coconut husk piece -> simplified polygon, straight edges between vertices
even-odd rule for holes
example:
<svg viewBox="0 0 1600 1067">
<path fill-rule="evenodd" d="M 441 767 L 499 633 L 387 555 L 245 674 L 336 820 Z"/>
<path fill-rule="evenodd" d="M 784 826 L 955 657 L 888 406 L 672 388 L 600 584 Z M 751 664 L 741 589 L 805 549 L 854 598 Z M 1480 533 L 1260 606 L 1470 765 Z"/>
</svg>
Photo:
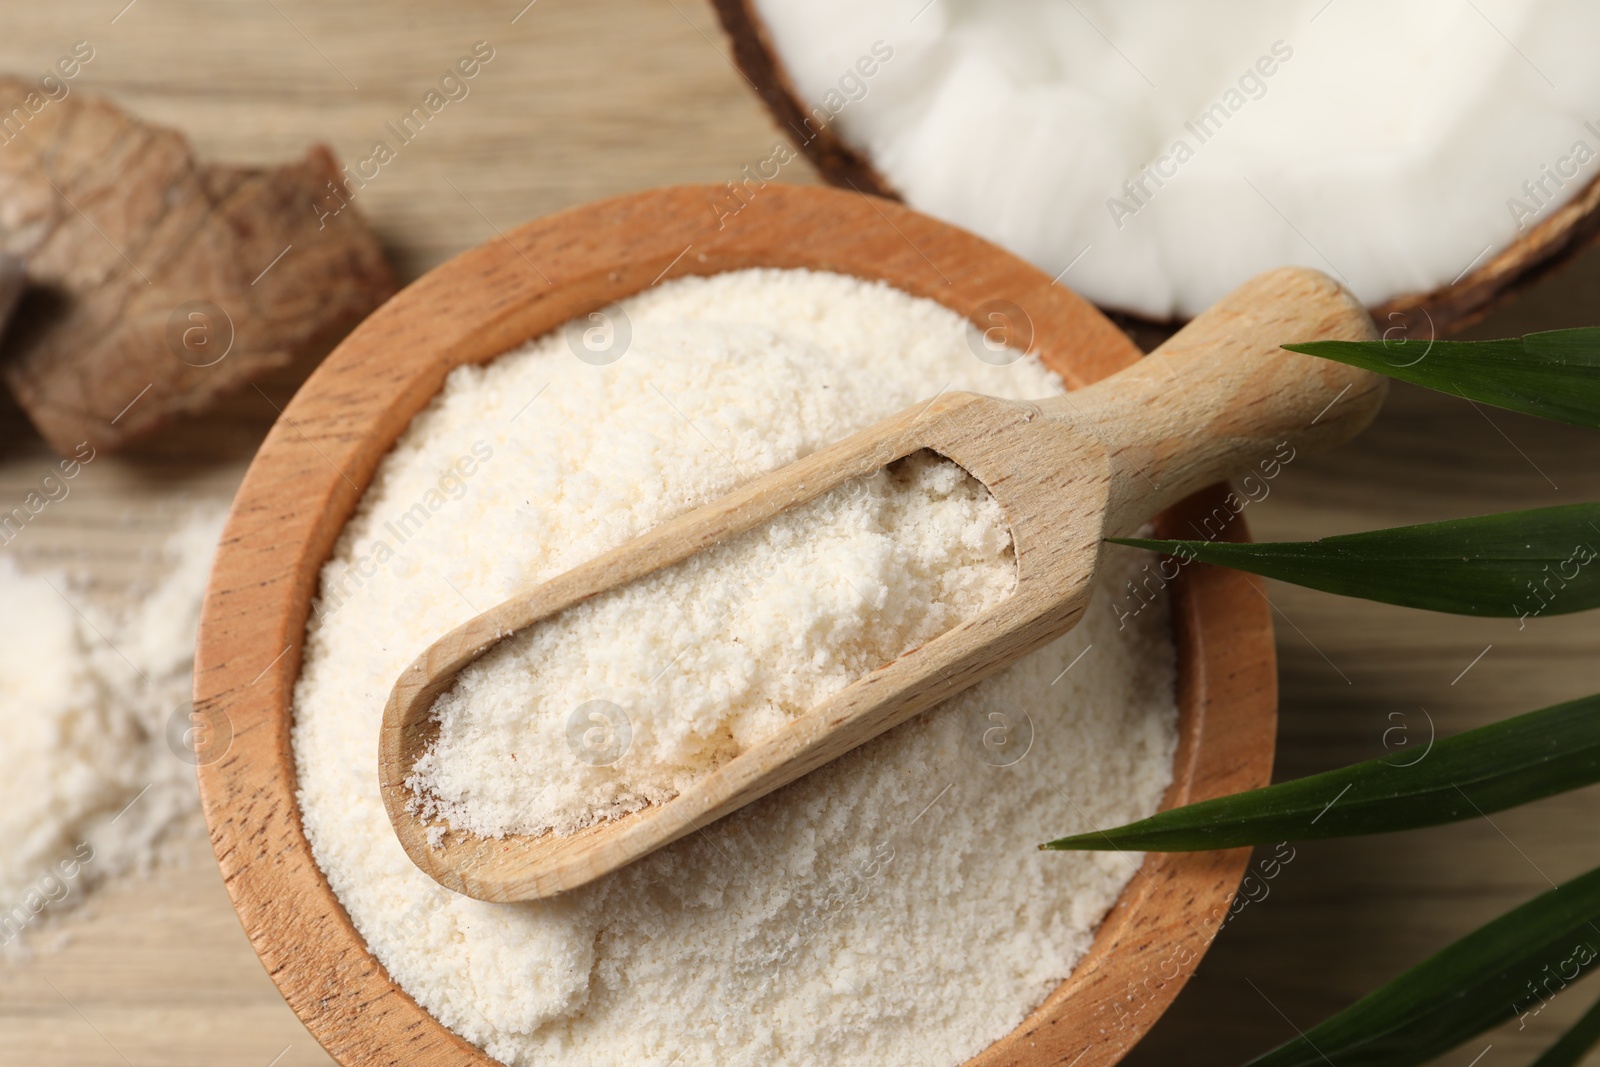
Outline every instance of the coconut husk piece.
<svg viewBox="0 0 1600 1067">
<path fill-rule="evenodd" d="M 141 121 L 106 101 L 83 95 L 42 102 L 31 83 L 0 76 L 0 177 L 0 251 L 27 260 L 29 286 L 0 347 L 4 380 L 47 442 L 64 455 L 86 440 L 98 450 L 112 451 L 182 413 L 199 412 L 220 395 L 339 337 L 395 291 L 394 277 L 375 236 L 348 201 L 340 171 L 327 147 L 313 146 L 302 161 L 266 168 L 198 163 L 185 136 Z"/>
</svg>

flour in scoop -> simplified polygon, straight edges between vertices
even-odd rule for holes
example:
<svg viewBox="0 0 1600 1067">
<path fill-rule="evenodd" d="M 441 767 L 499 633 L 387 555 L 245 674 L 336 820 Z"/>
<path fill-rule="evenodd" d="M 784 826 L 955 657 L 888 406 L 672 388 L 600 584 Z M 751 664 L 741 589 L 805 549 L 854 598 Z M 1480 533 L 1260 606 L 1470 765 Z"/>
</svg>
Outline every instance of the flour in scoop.
<svg viewBox="0 0 1600 1067">
<path fill-rule="evenodd" d="M 967 390 L 1018 400 L 1060 393 L 1060 382 L 1031 356 L 997 360 L 973 326 L 943 307 L 875 283 L 820 272 L 753 270 L 669 282 L 480 366 L 458 368 L 384 459 L 324 569 L 295 694 L 294 744 L 304 828 L 332 888 L 385 971 L 443 1024 L 506 1064 L 957 1065 L 1008 1033 L 1071 972 L 1140 856 L 1037 852 L 1040 841 L 1151 814 L 1169 783 L 1176 741 L 1175 658 L 1164 597 L 1133 614 L 1097 600 L 1075 631 L 777 793 L 596 883 L 546 902 L 494 906 L 448 892 L 412 865 L 389 826 L 375 774 L 379 725 L 389 689 L 417 652 L 481 611 L 736 487 L 942 391 Z M 568 629 L 540 627 L 486 658 L 439 707 L 448 740 L 423 768 L 444 811 L 494 830 L 567 825 L 639 803 L 784 722 L 834 687 L 1008 594 L 1016 574 L 1004 518 L 983 488 L 948 463 L 920 456 L 593 605 Z M 1114 548 L 1103 581 L 1118 588 L 1143 559 Z"/>
<path fill-rule="evenodd" d="M 512 638 L 465 670 L 433 709 L 440 733 L 407 783 L 423 796 L 422 813 L 479 835 L 566 833 L 674 796 L 697 779 L 865 675 L 1001 601 L 1015 586 L 1015 558 L 1002 510 L 981 484 L 952 462 L 921 452 L 869 477 L 856 479 L 737 538 L 563 613 Z"/>
</svg>

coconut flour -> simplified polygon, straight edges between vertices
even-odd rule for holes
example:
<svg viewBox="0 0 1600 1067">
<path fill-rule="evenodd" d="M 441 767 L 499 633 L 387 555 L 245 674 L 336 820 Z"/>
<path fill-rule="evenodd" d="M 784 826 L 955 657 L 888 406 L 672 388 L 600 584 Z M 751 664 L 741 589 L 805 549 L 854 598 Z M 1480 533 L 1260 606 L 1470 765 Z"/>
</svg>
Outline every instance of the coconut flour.
<svg viewBox="0 0 1600 1067">
<path fill-rule="evenodd" d="M 210 507 L 193 515 L 173 536 L 153 571 L 162 575 L 128 611 L 112 612 L 92 603 L 61 574 L 21 572 L 7 556 L 0 559 L 0 717 L 4 739 L 0 755 L 0 946 L 17 945 L 50 915 L 79 902 L 90 886 L 124 871 L 148 869 L 181 834 L 203 834 L 191 752 L 186 747 L 195 635 L 203 590 L 224 514 Z"/>
<path fill-rule="evenodd" d="M 857 479 L 730 542 L 572 609 L 506 642 L 463 672 L 454 688 L 435 704 L 439 740 L 418 763 L 411 785 L 425 795 L 424 812 L 478 834 L 570 832 L 602 819 L 672 798 L 692 781 L 878 667 L 997 603 L 1015 586 L 1015 559 L 1003 514 L 981 483 L 947 460 L 921 452 L 868 478 Z"/>
<path fill-rule="evenodd" d="M 376 784 L 376 737 L 389 688 L 414 655 L 444 633 L 529 584 L 551 578 L 665 520 L 942 390 L 965 389 L 1016 399 L 1056 394 L 1060 383 L 1030 356 L 999 367 L 973 327 L 946 309 L 878 284 L 807 271 L 746 271 L 670 282 L 606 311 L 603 366 L 576 330 L 558 331 L 485 365 L 458 368 L 385 459 L 324 570 L 295 694 L 294 744 L 304 825 L 318 860 L 361 935 L 395 980 L 442 1022 L 507 1064 L 958 1064 L 1010 1030 L 1070 971 L 1141 856 L 1038 853 L 1039 841 L 1152 813 L 1169 781 L 1175 743 L 1174 658 L 1164 601 L 1125 621 L 1097 604 L 1073 633 L 776 794 L 589 887 L 543 903 L 493 906 L 445 891 L 411 864 L 391 831 Z M 1004 593 L 1015 576 L 1005 529 L 989 496 L 949 464 L 918 459 L 688 562 L 695 575 L 663 572 L 512 642 L 483 661 L 439 707 L 448 738 L 425 775 L 450 813 L 500 830 L 572 823 L 596 807 L 626 809 L 782 722 L 855 671 L 920 639 L 901 625 L 935 632 Z M 1139 562 L 1115 549 L 1105 580 L 1118 586 Z M 540 684 L 556 664 L 571 688 L 551 695 Z"/>
</svg>

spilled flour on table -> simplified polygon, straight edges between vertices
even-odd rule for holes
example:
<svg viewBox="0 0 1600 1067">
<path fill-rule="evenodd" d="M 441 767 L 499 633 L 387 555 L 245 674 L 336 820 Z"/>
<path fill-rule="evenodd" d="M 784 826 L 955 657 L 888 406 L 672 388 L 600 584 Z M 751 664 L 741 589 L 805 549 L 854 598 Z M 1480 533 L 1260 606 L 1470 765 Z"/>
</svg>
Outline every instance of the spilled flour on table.
<svg viewBox="0 0 1600 1067">
<path fill-rule="evenodd" d="M 0 945 L 16 950 L 47 919 L 79 903 L 95 885 L 123 873 L 147 870 L 163 860 L 180 837 L 203 835 L 192 755 L 183 757 L 196 631 L 202 596 L 225 511 L 208 509 L 195 513 L 171 538 L 153 572 L 162 576 L 126 610 L 115 612 L 93 605 L 61 573 L 21 571 L 9 556 L 0 556 L 0 728 Z"/>
</svg>

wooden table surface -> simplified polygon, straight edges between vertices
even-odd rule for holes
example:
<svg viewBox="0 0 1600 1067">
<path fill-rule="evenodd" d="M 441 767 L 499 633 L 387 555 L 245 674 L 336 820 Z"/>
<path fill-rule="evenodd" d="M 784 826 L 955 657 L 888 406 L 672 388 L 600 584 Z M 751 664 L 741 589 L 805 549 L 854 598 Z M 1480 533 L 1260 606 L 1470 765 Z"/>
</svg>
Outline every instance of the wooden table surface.
<svg viewBox="0 0 1600 1067">
<path fill-rule="evenodd" d="M 97 52 L 74 87 L 108 93 L 141 116 L 183 127 L 207 158 L 263 162 L 296 156 L 315 138 L 353 161 L 479 39 L 496 50 L 467 99 L 452 104 L 363 191 L 360 201 L 405 280 L 504 227 L 580 202 L 662 183 L 730 180 L 769 155 L 779 136 L 726 58 L 727 46 L 701 0 L 512 0 L 447 4 L 365 0 L 63 0 L 9 7 L 0 19 L 0 72 L 40 72 L 82 39 Z M 1590 789 L 1482 820 L 1385 837 L 1308 844 L 1216 943 L 1196 979 L 1128 1063 L 1232 1065 L 1304 1028 L 1497 913 L 1600 861 L 1600 790 Z M 26 962 L 0 960 L 0 1064 L 292 1067 L 330 1062 L 280 1000 L 235 921 L 205 843 L 195 842 L 189 864 L 111 886 L 53 927 L 66 944 Z M 1383 754 L 1385 731 L 1400 723 L 1421 740 L 1432 722 L 1443 734 L 1600 689 L 1600 615 L 1530 621 L 1458 619 L 1350 601 L 1274 584 L 1282 675 L 1281 777 Z M 1600 498 L 1595 435 L 1399 386 L 1377 424 L 1357 443 L 1329 456 L 1301 458 L 1246 515 L 1260 538 L 1300 538 L 1505 509 Z M 244 394 L 122 456 L 100 459 L 7 550 L 32 565 L 71 568 L 95 595 L 116 598 L 189 505 L 229 498 L 273 416 L 308 368 L 295 368 Z M 1496 313 L 1472 334 L 1486 336 L 1600 321 L 1600 255 L 1593 254 Z M 1526 1063 L 1600 988 L 1561 995 L 1522 1029 L 1513 1022 L 1437 1062 L 1486 1067 Z M 51 460 L 21 414 L 0 400 L 0 499 L 21 498 Z M 781 177 L 806 184 L 818 179 L 797 159 Z"/>
</svg>

